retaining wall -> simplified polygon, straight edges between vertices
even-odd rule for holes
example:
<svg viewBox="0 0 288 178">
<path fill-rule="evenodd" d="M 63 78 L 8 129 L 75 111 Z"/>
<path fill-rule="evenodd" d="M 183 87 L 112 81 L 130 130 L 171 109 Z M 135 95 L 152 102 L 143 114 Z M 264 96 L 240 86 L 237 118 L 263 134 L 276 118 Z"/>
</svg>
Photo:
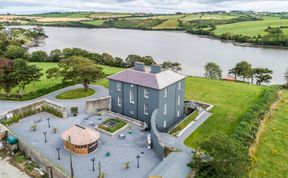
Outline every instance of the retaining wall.
<svg viewBox="0 0 288 178">
<path fill-rule="evenodd" d="M 46 99 L 43 99 L 21 107 L 13 110 L 7 111 L 3 113 L 0 114 L 0 121 L 4 119 L 6 119 L 7 115 L 11 114 L 14 115 L 21 115 L 25 112 L 30 111 L 35 111 L 39 110 L 44 106 L 48 106 L 53 108 L 62 113 L 63 117 L 63 118 L 67 118 L 67 116 L 66 107 L 52 102 Z"/>
<path fill-rule="evenodd" d="M 109 96 L 107 97 L 96 99 L 94 99 L 86 101 L 86 105 L 85 110 L 87 114 L 96 114 L 98 111 L 103 110 L 110 110 L 111 108 L 111 97 Z"/>
</svg>

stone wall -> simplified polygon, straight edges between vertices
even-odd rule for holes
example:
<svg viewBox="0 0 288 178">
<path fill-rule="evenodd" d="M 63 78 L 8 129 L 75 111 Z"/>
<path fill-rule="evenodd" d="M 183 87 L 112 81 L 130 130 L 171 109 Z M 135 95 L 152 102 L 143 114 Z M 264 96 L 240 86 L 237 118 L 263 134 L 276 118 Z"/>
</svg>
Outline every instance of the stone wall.
<svg viewBox="0 0 288 178">
<path fill-rule="evenodd" d="M 18 144 L 19 150 L 23 153 L 28 157 L 30 157 L 33 162 L 34 162 L 42 169 L 47 173 L 48 173 L 49 177 L 58 178 L 68 178 L 70 177 L 68 173 L 63 170 L 62 170 L 56 166 L 56 163 L 54 163 L 47 158 L 43 155 L 24 142 L 20 140 L 18 140 Z"/>
<path fill-rule="evenodd" d="M 7 111 L 1 114 L 0 115 L 0 121 L 4 119 L 6 119 L 7 115 L 11 115 L 9 114 L 16 115 L 21 115 L 26 112 L 32 111 L 36 111 L 41 109 L 44 105 L 45 106 L 51 107 L 62 113 L 63 117 L 63 118 L 67 118 L 67 116 L 66 107 L 52 102 L 46 99 L 43 99 L 24 106 L 13 110 Z"/>
<path fill-rule="evenodd" d="M 95 114 L 98 112 L 96 111 L 105 110 L 110 110 L 111 108 L 111 97 L 110 96 L 106 97 L 97 99 L 94 99 L 86 101 L 86 105 L 85 110 L 87 114 Z"/>
</svg>

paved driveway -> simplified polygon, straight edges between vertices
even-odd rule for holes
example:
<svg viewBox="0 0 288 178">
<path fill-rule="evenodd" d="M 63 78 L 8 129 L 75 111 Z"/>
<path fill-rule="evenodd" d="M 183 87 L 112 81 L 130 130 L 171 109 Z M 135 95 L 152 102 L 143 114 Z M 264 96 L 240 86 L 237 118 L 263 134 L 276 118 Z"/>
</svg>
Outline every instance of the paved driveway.
<svg viewBox="0 0 288 178">
<path fill-rule="evenodd" d="M 73 106 L 78 106 L 79 110 L 79 112 L 83 112 L 85 108 L 85 101 L 89 99 L 95 99 L 108 96 L 110 94 L 109 93 L 108 89 L 102 86 L 98 85 L 90 85 L 89 87 L 95 90 L 96 90 L 96 94 L 92 95 L 92 96 L 79 99 L 67 100 L 60 100 L 55 98 L 57 95 L 61 93 L 69 90 L 83 87 L 84 86 L 80 84 L 76 85 L 64 88 L 51 93 L 35 99 L 27 101 L 6 101 L 0 100 L 0 113 L 18 108 L 29 104 L 42 99 L 47 99 L 54 102 L 67 107 L 68 108 L 72 107 Z"/>
</svg>

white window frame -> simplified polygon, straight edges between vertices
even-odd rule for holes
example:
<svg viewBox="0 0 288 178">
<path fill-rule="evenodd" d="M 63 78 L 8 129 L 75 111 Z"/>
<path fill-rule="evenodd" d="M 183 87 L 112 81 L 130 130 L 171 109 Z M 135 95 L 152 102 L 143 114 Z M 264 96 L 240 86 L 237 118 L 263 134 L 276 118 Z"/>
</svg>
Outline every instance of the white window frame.
<svg viewBox="0 0 288 178">
<path fill-rule="evenodd" d="M 167 98 L 168 94 L 168 89 L 166 87 L 164 90 L 164 98 Z"/>
<path fill-rule="evenodd" d="M 135 98 L 133 90 L 130 90 L 129 93 L 129 100 L 131 104 L 135 104 Z"/>
<path fill-rule="evenodd" d="M 117 99 L 117 106 L 120 107 L 122 106 L 122 102 L 120 96 L 118 96 Z"/>
<path fill-rule="evenodd" d="M 149 90 L 145 88 L 144 89 L 144 98 L 149 98 Z"/>
<path fill-rule="evenodd" d="M 179 107 L 180 105 L 181 98 L 179 94 L 178 96 L 177 103 Z"/>
<path fill-rule="evenodd" d="M 117 84 L 117 91 L 121 91 L 122 89 L 121 83 L 119 81 Z"/>
<path fill-rule="evenodd" d="M 179 82 L 178 85 L 178 90 L 181 90 L 181 82 Z"/>
<path fill-rule="evenodd" d="M 145 103 L 144 104 L 144 113 L 145 115 L 149 115 L 149 104 Z"/>
<path fill-rule="evenodd" d="M 177 117 L 181 116 L 180 115 L 180 111 L 178 109 L 177 113 Z"/>
<path fill-rule="evenodd" d="M 167 126 L 167 121 L 165 119 L 163 123 L 163 128 L 166 128 Z"/>
<path fill-rule="evenodd" d="M 163 114 L 166 115 L 167 113 L 167 103 L 164 104 Z"/>
</svg>

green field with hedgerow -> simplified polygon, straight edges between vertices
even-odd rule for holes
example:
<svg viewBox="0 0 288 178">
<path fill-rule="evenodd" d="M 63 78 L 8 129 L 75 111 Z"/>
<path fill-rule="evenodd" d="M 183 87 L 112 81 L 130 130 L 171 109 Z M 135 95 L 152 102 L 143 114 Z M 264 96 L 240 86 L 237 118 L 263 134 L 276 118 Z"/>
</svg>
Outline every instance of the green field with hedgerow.
<svg viewBox="0 0 288 178">
<path fill-rule="evenodd" d="M 269 178 L 276 177 L 288 177 L 287 163 L 288 157 L 287 151 L 288 143 L 288 132 L 287 134 L 288 126 L 287 114 L 288 110 L 288 91 L 286 90 L 281 94 L 280 99 L 276 105 L 272 109 L 271 116 L 267 119 L 263 125 L 262 131 L 259 140 L 259 142 L 255 148 L 256 154 L 255 152 L 253 168 L 250 173 L 251 177 L 265 177 Z"/>
</svg>

